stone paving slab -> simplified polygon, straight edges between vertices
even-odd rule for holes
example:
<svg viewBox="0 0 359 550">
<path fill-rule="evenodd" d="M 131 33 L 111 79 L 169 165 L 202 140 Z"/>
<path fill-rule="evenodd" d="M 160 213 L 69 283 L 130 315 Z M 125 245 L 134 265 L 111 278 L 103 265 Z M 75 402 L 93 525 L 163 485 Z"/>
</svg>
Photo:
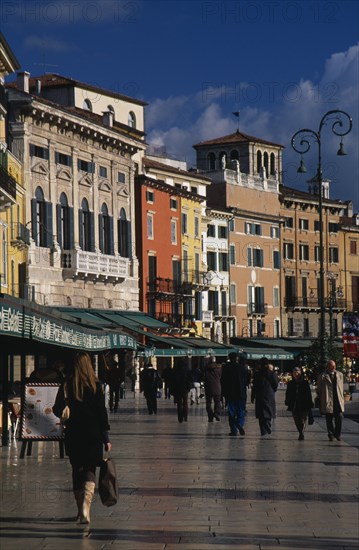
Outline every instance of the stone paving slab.
<svg viewBox="0 0 359 550">
<path fill-rule="evenodd" d="M 92 508 L 90 528 L 74 524 L 75 508 L 71 487 L 71 470 L 67 459 L 59 459 L 58 446 L 53 442 L 34 443 L 33 456 L 19 459 L 20 443 L 12 441 L 10 448 L 0 448 L 0 550 L 61 550 L 65 549 L 106 550 L 117 548 L 124 550 L 211 550 L 232 550 L 236 548 L 252 550 L 354 550 L 359 548 L 358 515 L 359 478 L 358 473 L 358 423 L 348 418 L 343 419 L 343 441 L 330 443 L 326 436 L 324 419 L 316 415 L 314 425 L 308 428 L 304 442 L 298 442 L 293 420 L 283 406 L 284 392 L 277 391 L 278 415 L 269 438 L 261 438 L 252 405 L 248 405 L 245 437 L 229 438 L 225 413 L 220 422 L 208 424 L 203 401 L 198 407 L 191 407 L 188 423 L 178 424 L 173 401 L 161 399 L 157 416 L 148 416 L 142 395 L 122 400 L 119 414 L 110 414 L 111 436 L 114 447 L 112 454 L 118 470 L 119 502 L 115 507 L 105 508 L 96 493 Z"/>
</svg>

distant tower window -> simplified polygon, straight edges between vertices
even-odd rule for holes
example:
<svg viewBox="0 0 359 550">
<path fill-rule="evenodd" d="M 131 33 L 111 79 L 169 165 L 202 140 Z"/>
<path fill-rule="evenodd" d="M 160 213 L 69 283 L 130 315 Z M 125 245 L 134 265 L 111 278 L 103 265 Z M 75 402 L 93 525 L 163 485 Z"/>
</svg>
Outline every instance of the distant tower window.
<svg viewBox="0 0 359 550">
<path fill-rule="evenodd" d="M 207 159 L 208 157 L 208 168 L 210 171 L 214 171 L 215 169 L 215 155 L 212 151 L 212 153 L 209 153 Z"/>
<path fill-rule="evenodd" d="M 85 99 L 83 103 L 83 109 L 86 110 L 87 110 L 92 112 L 93 110 L 91 101 L 89 99 Z"/>
<path fill-rule="evenodd" d="M 233 160 L 238 160 L 239 162 L 239 154 L 237 150 L 232 150 L 230 153 L 230 159 Z"/>
<path fill-rule="evenodd" d="M 107 110 L 113 114 L 113 120 L 115 120 L 115 111 L 113 106 L 112 105 L 108 105 Z"/>
<path fill-rule="evenodd" d="M 261 170 L 262 166 L 262 155 L 261 151 L 257 151 L 257 173 L 259 174 Z"/>
<path fill-rule="evenodd" d="M 136 128 L 136 117 L 135 115 L 131 110 L 128 115 L 128 126 L 130 126 L 132 128 Z"/>
<path fill-rule="evenodd" d="M 267 177 L 269 173 L 269 157 L 267 152 L 265 152 L 263 156 L 263 161 L 266 172 Z"/>
<path fill-rule="evenodd" d="M 270 175 L 275 175 L 275 157 L 274 153 L 271 153 L 270 158 Z"/>
</svg>

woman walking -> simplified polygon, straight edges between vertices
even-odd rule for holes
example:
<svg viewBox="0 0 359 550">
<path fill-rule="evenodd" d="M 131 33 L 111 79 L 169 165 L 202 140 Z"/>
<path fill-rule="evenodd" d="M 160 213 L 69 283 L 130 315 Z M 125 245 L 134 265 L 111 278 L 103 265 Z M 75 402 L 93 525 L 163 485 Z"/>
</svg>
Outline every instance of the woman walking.
<svg viewBox="0 0 359 550">
<path fill-rule="evenodd" d="M 96 475 L 96 467 L 101 465 L 103 457 L 103 447 L 107 451 L 111 450 L 112 446 L 109 439 L 109 423 L 101 384 L 94 372 L 89 355 L 85 352 L 76 353 L 73 365 L 73 370 L 65 382 L 59 389 L 53 409 L 54 414 L 60 418 L 64 409 L 67 404 L 70 410 L 70 415 L 65 425 L 65 451 L 69 457 L 72 469 L 73 490 L 78 509 L 78 521 L 85 524 L 90 522 L 90 509 L 95 488 Z"/>
<path fill-rule="evenodd" d="M 188 396 L 193 384 L 192 374 L 185 359 L 180 359 L 174 364 L 173 373 L 171 381 L 172 386 L 170 389 L 171 394 L 174 396 L 174 400 L 177 405 L 177 412 L 178 420 L 181 424 L 183 421 L 187 422 L 188 416 Z"/>
<path fill-rule="evenodd" d="M 261 365 L 258 371 L 255 372 L 253 379 L 253 384 L 251 398 L 252 403 L 255 403 L 255 409 L 256 417 L 259 422 L 260 431 L 262 436 L 266 436 L 267 434 L 271 434 L 271 421 L 276 415 L 275 395 L 278 385 L 278 378 L 273 369 L 273 365 L 270 365 L 267 358 L 263 357 L 261 360 Z"/>
<path fill-rule="evenodd" d="M 304 440 L 304 432 L 309 412 L 313 406 L 311 391 L 308 381 L 304 379 L 302 371 L 300 367 L 295 367 L 292 372 L 292 380 L 288 382 L 285 399 L 285 404 L 292 413 L 295 424 L 299 433 L 298 441 Z"/>
</svg>

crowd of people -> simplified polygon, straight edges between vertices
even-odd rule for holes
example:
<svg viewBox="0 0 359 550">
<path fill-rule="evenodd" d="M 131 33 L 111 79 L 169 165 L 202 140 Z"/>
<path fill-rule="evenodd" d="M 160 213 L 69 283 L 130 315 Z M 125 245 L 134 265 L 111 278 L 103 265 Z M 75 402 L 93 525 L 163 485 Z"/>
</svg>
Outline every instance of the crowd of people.
<svg viewBox="0 0 359 550">
<path fill-rule="evenodd" d="M 255 412 L 261 436 L 266 437 L 272 432 L 272 420 L 276 415 L 276 393 L 278 386 L 278 376 L 266 357 L 261 358 L 253 373 L 236 353 L 230 353 L 227 361 L 222 364 L 217 362 L 215 357 L 209 357 L 202 369 L 190 368 L 188 358 L 177 358 L 172 368 L 169 364 L 160 375 L 149 360 L 140 373 L 140 391 L 144 394 L 149 415 L 157 415 L 157 400 L 164 385 L 164 397 L 173 400 L 176 406 L 178 422 L 188 422 L 190 406 L 199 403 L 203 387 L 208 422 L 220 421 L 224 410 L 226 409 L 229 427 L 229 436 L 245 435 L 247 396 L 250 390 L 250 401 L 255 404 Z M 104 451 L 110 451 L 112 446 L 109 435 L 110 429 L 102 382 L 96 377 L 90 357 L 85 351 L 76 354 L 71 368 L 67 368 L 58 391 L 53 411 L 60 419 L 66 407 L 70 410 L 64 425 L 65 449 L 72 467 L 73 491 L 78 510 L 77 522 L 90 523 L 90 508 L 95 488 L 96 468 L 101 465 Z M 336 368 L 335 361 L 329 360 L 323 373 L 319 375 L 317 382 L 317 398 L 321 414 L 325 415 L 329 441 L 341 440 L 342 415 L 344 411 L 343 376 Z M 293 417 L 300 441 L 304 441 L 304 433 L 307 423 L 311 423 L 313 403 L 311 389 L 300 367 L 295 367 L 285 392 L 285 403 Z M 118 405 L 117 384 L 109 402 L 110 408 L 114 411 Z M 111 369 L 118 369 L 117 365 L 112 365 Z"/>
</svg>

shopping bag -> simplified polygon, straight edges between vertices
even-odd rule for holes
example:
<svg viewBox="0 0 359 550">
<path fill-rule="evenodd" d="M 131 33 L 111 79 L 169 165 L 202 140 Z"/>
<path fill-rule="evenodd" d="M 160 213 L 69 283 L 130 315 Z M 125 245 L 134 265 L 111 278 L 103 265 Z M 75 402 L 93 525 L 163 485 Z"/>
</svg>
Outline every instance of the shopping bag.
<svg viewBox="0 0 359 550">
<path fill-rule="evenodd" d="M 108 507 L 112 506 L 116 504 L 118 499 L 117 486 L 116 470 L 114 461 L 110 458 L 105 458 L 102 462 L 100 468 L 98 490 L 101 500 L 102 504 Z"/>
</svg>

